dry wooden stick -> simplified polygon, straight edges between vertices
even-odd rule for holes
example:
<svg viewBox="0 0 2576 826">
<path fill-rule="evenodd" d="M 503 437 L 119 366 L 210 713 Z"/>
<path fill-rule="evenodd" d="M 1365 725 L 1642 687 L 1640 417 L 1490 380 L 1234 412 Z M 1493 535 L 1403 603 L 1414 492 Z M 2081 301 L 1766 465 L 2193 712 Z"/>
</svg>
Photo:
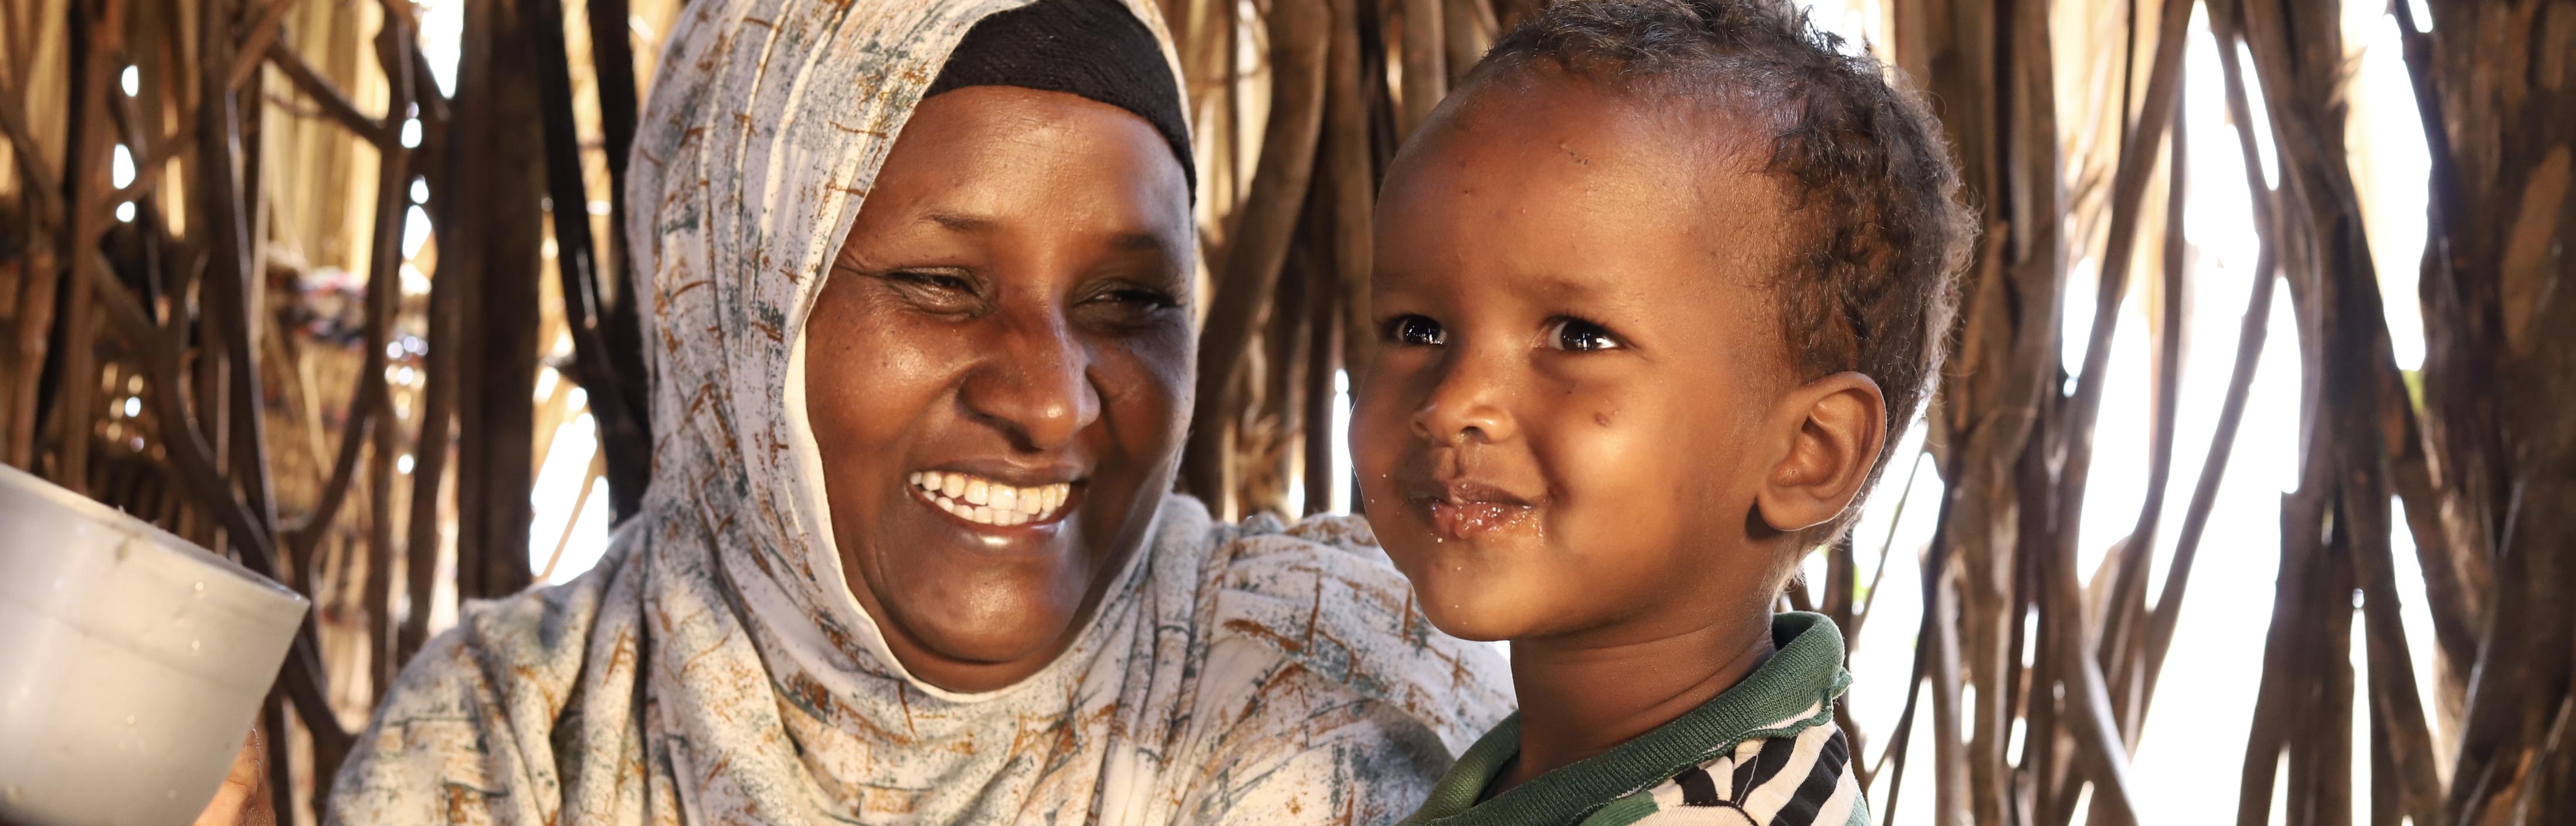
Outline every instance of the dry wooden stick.
<svg viewBox="0 0 2576 826">
<path fill-rule="evenodd" d="M 39 225 L 55 225 L 62 220 L 61 183 L 55 173 L 56 163 L 46 156 L 43 145 L 35 140 L 18 91 L 0 80 L 0 134 L 9 141 L 21 175 L 20 190 L 30 195 L 38 214 L 33 216 Z"/>
<path fill-rule="evenodd" d="M 80 87 L 70 109 L 69 145 L 67 179 L 73 198 L 61 250 L 73 267 L 80 267 L 108 229 L 100 206 L 106 193 L 110 135 L 106 132 L 110 69 L 121 42 L 124 4 L 119 0 L 107 0 L 94 20 L 80 2 L 68 4 L 69 36 L 82 42 Z M 94 303 L 95 287 L 89 279 L 71 276 L 60 324 L 64 327 L 61 382 L 58 398 L 56 472 L 53 481 L 72 492 L 88 495 L 90 425 L 98 380 L 95 362 Z"/>
<path fill-rule="evenodd" d="M 1910 460 L 1908 473 L 1896 499 L 1896 504 L 1891 514 L 1887 533 L 1882 542 L 1867 591 L 1868 595 L 1854 613 L 1849 627 L 1845 631 L 1846 638 L 1857 639 L 1877 599 L 1893 546 L 1893 541 L 1921 468 L 1920 460 Z"/>
<path fill-rule="evenodd" d="M 2459 277 L 2467 263 L 2456 249 L 2454 222 L 2469 220 L 2432 56 L 2433 38 L 2418 24 L 2410 3 L 2394 3 L 2403 53 L 2428 152 L 2428 228 L 2420 292 L 2428 347 L 2422 371 L 2426 397 L 2422 442 L 2443 449 L 2439 480 L 2425 470 L 2421 455 L 2394 462 L 2392 481 L 2407 505 L 2443 665 L 2445 706 L 2464 703 L 2467 676 L 2476 658 L 2477 630 L 2483 626 L 2493 572 L 2484 530 L 2450 531 L 2447 522 L 2482 526 L 2487 520 L 2484 492 L 2505 487 L 2490 473 L 2504 464 L 2488 457 L 2504 457 L 2502 425 L 2494 419 L 2499 384 L 2492 361 L 2477 354 L 2501 351 L 2498 286 L 2493 279 Z M 2427 534 L 2444 536 L 2439 548 L 2426 543 Z"/>
<path fill-rule="evenodd" d="M 2179 101 L 2181 62 L 2193 0 L 2165 0 L 2154 60 L 2136 127 L 2125 137 L 2113 185 L 2110 224 L 2088 344 L 2075 391 L 2065 411 L 2072 426 L 2062 432 L 2064 457 L 2058 483 L 2058 501 L 2082 503 L 2092 448 L 2093 427 L 2107 381 L 2110 342 L 2116 330 L 2134 256 L 2140 207 L 2157 159 L 2154 149 L 2167 132 Z M 2075 541 L 2082 508 L 2070 507 L 2060 535 L 2067 542 Z"/>
<path fill-rule="evenodd" d="M 102 256 L 94 252 L 84 258 L 89 279 L 95 282 L 107 317 L 118 326 L 144 370 L 154 409 L 162 424 L 162 440 L 169 461 L 186 492 L 217 519 L 231 535 L 245 565 L 261 575 L 278 577 L 270 540 L 242 503 L 233 497 L 205 439 L 190 422 L 195 419 L 179 389 L 179 355 L 133 295 L 124 288 Z M 352 741 L 332 711 L 312 635 L 314 624 L 309 615 L 285 664 L 285 685 L 313 737 L 317 761 L 334 766 Z"/>
<path fill-rule="evenodd" d="M 1193 427 L 1186 444 L 1181 475 L 1186 490 L 1209 499 L 1210 508 L 1223 512 L 1227 485 L 1223 462 L 1227 446 L 1227 416 L 1235 409 L 1232 393 L 1275 284 L 1314 168 L 1325 103 L 1325 73 L 1332 20 L 1325 4 L 1284 2 L 1273 4 L 1268 19 L 1271 45 L 1272 105 L 1252 185 L 1228 238 L 1210 310 L 1202 328 Z"/>
<path fill-rule="evenodd" d="M 2350 532 L 2357 576 L 2363 585 L 2366 643 L 2369 654 L 2369 706 L 2374 736 L 2386 742 L 2373 756 L 2395 770 L 2373 775 L 2374 789 L 2392 789 L 2403 814 L 2422 826 L 2444 826 L 2444 793 L 2434 763 L 2440 757 L 2432 742 L 2399 609 L 2390 545 L 2389 492 L 2382 476 L 2383 449 L 2373 420 L 2365 410 L 2339 410 L 2342 432 L 2333 440 L 2345 463 L 2342 507 L 2337 530 Z M 2374 806 L 2373 818 L 2395 823 L 2400 812 Z"/>
<path fill-rule="evenodd" d="M 1956 803 L 1968 796 L 1965 789 L 1966 744 L 1960 733 L 1962 720 L 1961 673 L 1956 617 L 1950 613 L 1956 608 L 1956 599 L 1945 595 L 1955 592 L 1955 587 L 1944 584 L 1936 588 L 1937 602 L 1927 603 L 1927 613 L 1934 615 L 1931 665 L 1936 670 L 1931 682 L 1936 790 L 1935 826 L 1959 826 L 1966 814 Z"/>
<path fill-rule="evenodd" d="M 1454 88 L 1490 47 L 1499 34 L 1492 7 L 1483 0 L 1446 0 L 1442 16 L 1446 29 L 1442 39 L 1446 54 L 1445 65 L 1449 87 Z"/>
<path fill-rule="evenodd" d="M 107 208 L 112 210 L 115 204 L 139 200 L 146 194 L 157 190 L 159 181 L 168 162 L 193 150 L 196 136 L 192 129 L 183 128 L 170 135 L 148 144 L 150 151 L 138 167 L 134 179 L 127 186 L 113 191 L 106 200 Z M 181 115 L 182 122 L 194 121 L 193 112 Z"/>
<path fill-rule="evenodd" d="M 437 564 L 443 546 L 442 531 L 445 473 L 451 448 L 460 366 L 454 352 L 461 334 L 459 289 L 465 277 L 434 279 L 428 305 L 426 352 L 423 356 L 424 379 L 414 452 L 416 457 L 405 543 L 407 604 L 411 609 L 396 632 L 395 661 L 408 662 L 425 644 Z M 415 158 L 430 159 L 420 164 L 434 171 L 425 179 L 430 189 L 432 237 L 441 262 L 446 261 L 454 201 L 445 171 L 452 158 L 442 108 L 424 106 L 424 137 Z M 416 67 L 419 63 L 418 49 L 406 44 Z"/>
<path fill-rule="evenodd" d="M 380 703 L 398 671 L 391 598 L 395 553 L 394 507 L 398 485 L 393 468 L 400 448 L 400 430 L 389 417 L 372 434 L 368 471 L 370 496 L 365 591 L 371 694 Z M 401 229 L 407 213 L 407 184 L 410 179 L 410 149 L 385 141 L 380 150 L 371 256 L 365 308 L 367 324 L 364 342 L 372 360 L 383 359 L 394 344 L 393 333 L 400 310 Z M 380 122 L 399 123 L 409 110 L 413 84 L 406 52 L 412 41 L 403 18 L 388 16 L 376 40 L 379 62 L 388 79 L 387 109 Z M 392 392 L 381 360 L 359 380 L 376 385 L 378 399 L 389 400 Z M 409 558 L 405 564 L 435 564 Z"/>
<path fill-rule="evenodd" d="M 1385 94 L 1382 53 L 1374 55 L 1361 31 L 1368 19 L 1359 0 L 1336 0 L 1337 16 L 1334 23 L 1321 165 L 1323 196 L 1331 198 L 1333 267 L 1341 295 L 1343 362 L 1357 375 L 1372 363 L 1377 334 L 1370 296 L 1373 262 L 1373 220 L 1377 159 L 1372 140 L 1372 104 L 1381 102 Z"/>
<path fill-rule="evenodd" d="M 398 145 L 398 141 L 391 140 L 395 133 L 388 125 L 398 127 L 398 120 L 380 123 L 365 116 L 329 81 L 321 76 L 299 55 L 282 44 L 270 43 L 267 50 L 267 60 L 284 72 L 297 89 L 320 106 L 323 114 L 340 123 L 353 134 L 382 148 L 391 145 Z"/>
<path fill-rule="evenodd" d="M 0 132 L 6 132 L 21 170 L 19 192 L 34 214 L 26 230 L 27 254 L 23 258 L 12 351 L 19 368 L 31 372 L 44 362 L 52 325 L 56 294 L 64 279 L 54 257 L 43 253 L 42 246 L 59 234 L 65 208 L 61 201 L 62 183 L 51 160 L 45 157 L 42 145 L 33 140 L 19 96 L 15 90 L 0 85 Z M 5 437 L 0 437 L 0 460 L 29 471 L 36 467 L 35 432 L 38 421 L 38 381 L 21 379 L 8 393 Z"/>
<path fill-rule="evenodd" d="M 233 57 L 224 73 L 224 88 L 229 90 L 238 89 L 247 82 L 270 46 L 277 40 L 283 15 L 299 0 L 270 0 L 249 23 L 236 33 L 241 39 L 233 51 Z"/>
<path fill-rule="evenodd" d="M 2145 696 L 2149 705 L 2178 622 L 2180 607 L 2217 492 L 2226 471 L 2268 333 L 2276 279 L 2278 226 L 2272 191 L 2263 183 L 2261 159 L 2252 131 L 2254 126 L 2232 33 L 2223 25 L 2212 25 L 2221 32 L 2219 54 L 2230 115 L 2236 133 L 2254 219 L 2258 253 L 2250 276 L 2251 290 L 2242 319 L 2231 374 L 2203 465 L 2185 512 L 2164 586 L 2147 621 Z"/>
<path fill-rule="evenodd" d="M 2112 672 L 2112 697 L 2124 740 L 2134 755 L 2144 717 L 2144 594 L 2171 475 L 2180 384 L 2187 245 L 2184 228 L 2184 207 L 2187 201 L 2189 171 L 2185 112 L 2178 106 L 2172 121 L 2167 170 L 2168 194 L 2166 201 L 2158 318 L 2148 333 L 2157 356 L 2152 373 L 2155 413 L 2151 427 L 2147 488 L 2132 530 L 2119 544 L 2118 567 L 2102 614 L 2104 628 L 2096 648 L 2105 668 Z"/>
<path fill-rule="evenodd" d="M 534 578 L 539 583 L 550 581 L 580 522 L 579 516 L 588 503 L 595 488 L 605 475 L 604 451 L 594 451 L 592 458 L 558 539 L 546 561 Z"/>
<path fill-rule="evenodd" d="M 1402 110 L 1400 114 L 1399 135 L 1410 135 L 1423 123 L 1446 91 L 1448 82 L 1445 11 L 1443 0 L 1400 0 L 1402 17 L 1401 53 L 1402 69 Z"/>
</svg>

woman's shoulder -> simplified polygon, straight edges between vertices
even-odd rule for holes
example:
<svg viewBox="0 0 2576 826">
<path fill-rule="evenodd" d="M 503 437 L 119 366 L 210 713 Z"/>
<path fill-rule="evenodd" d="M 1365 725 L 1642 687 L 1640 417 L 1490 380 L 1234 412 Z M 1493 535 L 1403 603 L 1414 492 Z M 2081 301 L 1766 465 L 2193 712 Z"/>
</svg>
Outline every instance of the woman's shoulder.
<svg viewBox="0 0 2576 826">
<path fill-rule="evenodd" d="M 590 660 L 617 657 L 613 651 L 596 651 L 595 629 L 621 580 L 620 555 L 613 554 L 590 572 L 562 584 L 532 588 L 501 599 L 469 601 L 460 608 L 458 623 L 433 637 L 403 667 L 383 696 L 338 774 L 332 796 L 337 822 L 404 822 L 428 806 L 463 800 L 462 810 L 480 813 L 465 822 L 538 822 L 533 811 L 519 811 L 531 801 L 553 796 L 514 794 L 524 782 L 551 784 L 555 779 L 553 755 L 526 753 L 531 744 L 548 744 L 582 684 Z M 633 662 L 631 637 L 625 660 Z"/>
<path fill-rule="evenodd" d="M 1419 724 L 1454 753 L 1511 710 L 1507 670 L 1498 653 L 1488 644 L 1455 639 L 1430 625 L 1413 602 L 1411 585 L 1386 557 L 1363 517 L 1325 514 L 1287 524 L 1267 514 L 1257 514 L 1235 524 L 1205 520 L 1193 617 L 1211 660 L 1265 662 L 1268 667 L 1250 669 L 1241 687 L 1202 686 L 1251 700 L 1287 687 L 1322 688 L 1382 705 Z M 1244 722 L 1258 727 L 1263 715 L 1280 716 L 1279 725 L 1292 729 L 1300 724 L 1290 704 L 1246 703 Z M 1213 669 L 1202 678 L 1219 684 L 1227 678 Z M 1297 679 L 1280 679 L 1281 672 L 1294 672 Z"/>
</svg>

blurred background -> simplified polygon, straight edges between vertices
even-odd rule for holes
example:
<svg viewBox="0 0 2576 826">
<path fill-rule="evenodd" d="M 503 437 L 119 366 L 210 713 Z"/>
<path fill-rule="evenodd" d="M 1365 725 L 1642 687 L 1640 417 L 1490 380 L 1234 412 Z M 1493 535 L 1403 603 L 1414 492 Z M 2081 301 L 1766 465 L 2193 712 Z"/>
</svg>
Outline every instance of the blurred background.
<svg viewBox="0 0 2576 826">
<path fill-rule="evenodd" d="M 1855 688 L 1839 711 L 1881 822 L 1917 824 L 2469 824 L 2576 823 L 2576 612 L 2576 338 L 2548 331 L 2575 322 L 2576 1 L 2531 0 L 1805 0 L 1815 23 L 1896 67 L 1934 101 L 1984 223 L 1938 401 L 1911 430 L 1856 531 L 1816 554 L 1782 604 L 1831 614 L 1851 636 Z M 621 225 L 624 158 L 663 37 L 685 0 L 6 0 L 0 37 L 0 459 L 226 552 L 312 596 L 317 607 L 264 712 L 284 817 L 303 824 L 390 675 L 460 604 L 584 572 L 643 494 L 650 434 Z M 1543 0 L 1160 0 L 1179 44 L 1198 134 L 1205 361 L 1182 486 L 1233 516 L 1348 511 L 1347 365 L 1366 357 L 1346 300 L 1367 288 L 1370 196 L 1392 150 L 1495 36 Z"/>
</svg>

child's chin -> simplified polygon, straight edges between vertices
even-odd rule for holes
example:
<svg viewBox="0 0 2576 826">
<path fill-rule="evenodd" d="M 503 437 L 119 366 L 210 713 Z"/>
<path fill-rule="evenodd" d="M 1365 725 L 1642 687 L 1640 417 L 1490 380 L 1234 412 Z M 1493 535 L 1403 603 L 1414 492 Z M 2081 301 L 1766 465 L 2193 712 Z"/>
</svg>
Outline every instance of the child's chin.
<svg viewBox="0 0 2576 826">
<path fill-rule="evenodd" d="M 1528 629 L 1527 617 L 1520 616 L 1521 608 L 1489 595 L 1462 598 L 1454 601 L 1435 600 L 1429 591 L 1420 595 L 1420 606 L 1426 618 L 1442 632 L 1457 638 L 1473 641 L 1497 641 L 1523 636 Z"/>
</svg>

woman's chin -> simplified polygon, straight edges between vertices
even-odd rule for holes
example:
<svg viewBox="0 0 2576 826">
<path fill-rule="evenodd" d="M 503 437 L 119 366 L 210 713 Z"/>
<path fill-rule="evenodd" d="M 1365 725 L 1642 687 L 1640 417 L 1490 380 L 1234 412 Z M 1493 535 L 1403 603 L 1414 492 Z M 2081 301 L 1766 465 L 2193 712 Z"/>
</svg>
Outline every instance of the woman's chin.
<svg viewBox="0 0 2576 826">
<path fill-rule="evenodd" d="M 961 691 L 980 691 L 1003 687 L 1037 671 L 1057 654 L 1076 618 L 1075 605 L 1062 605 L 1045 596 L 976 607 L 973 600 L 947 600 L 934 605 L 898 597 L 887 604 L 902 635 L 912 643 L 895 649 L 907 670 L 939 687 Z"/>
<path fill-rule="evenodd" d="M 944 660 L 966 667 L 1000 667 L 1048 657 L 1056 644 L 1062 641 L 1069 621 L 1033 619 L 1002 627 L 936 628 L 917 635 L 929 651 Z"/>
</svg>

